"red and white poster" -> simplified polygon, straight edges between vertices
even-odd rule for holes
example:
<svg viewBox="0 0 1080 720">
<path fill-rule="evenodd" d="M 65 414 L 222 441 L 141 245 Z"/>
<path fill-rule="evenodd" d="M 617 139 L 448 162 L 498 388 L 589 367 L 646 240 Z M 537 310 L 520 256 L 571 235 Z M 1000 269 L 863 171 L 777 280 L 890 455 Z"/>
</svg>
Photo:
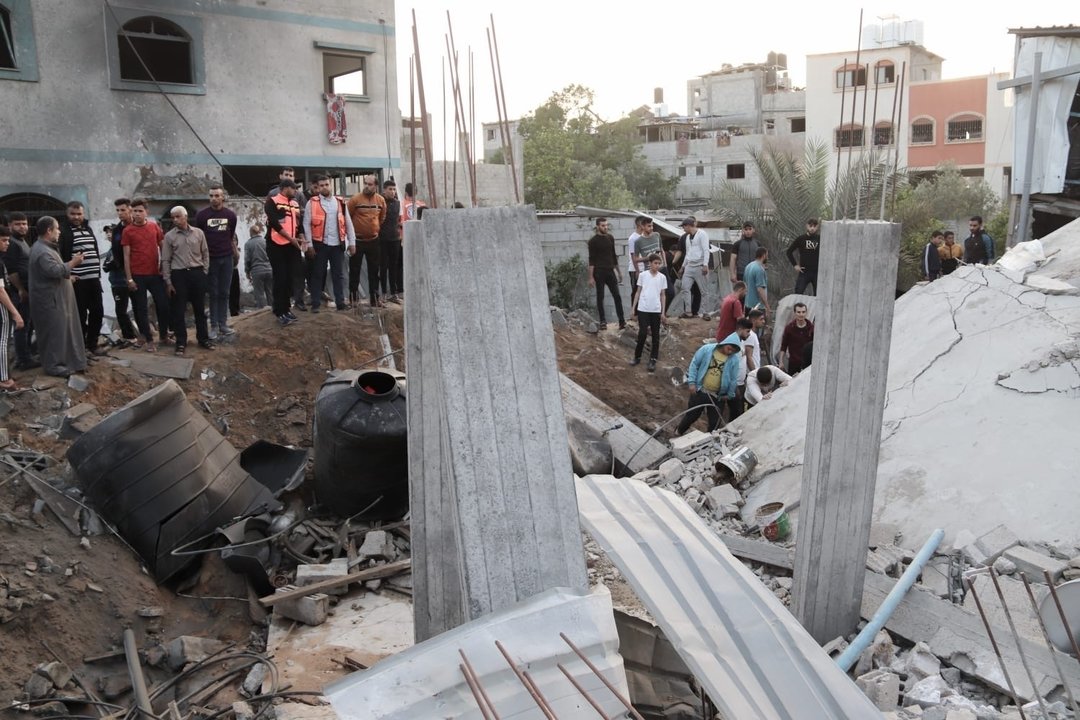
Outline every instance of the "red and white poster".
<svg viewBox="0 0 1080 720">
<path fill-rule="evenodd" d="M 342 144 L 346 141 L 348 134 L 345 111 L 346 102 L 344 96 L 337 94 L 330 94 L 324 93 L 323 97 L 326 101 L 327 113 L 328 139 L 331 144 Z"/>
</svg>

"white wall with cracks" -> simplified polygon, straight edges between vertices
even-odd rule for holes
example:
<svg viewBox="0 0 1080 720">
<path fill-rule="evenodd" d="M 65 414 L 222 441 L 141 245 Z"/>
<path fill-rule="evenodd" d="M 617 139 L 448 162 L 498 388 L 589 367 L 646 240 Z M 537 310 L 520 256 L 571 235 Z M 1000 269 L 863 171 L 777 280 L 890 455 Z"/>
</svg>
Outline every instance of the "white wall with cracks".
<svg viewBox="0 0 1080 720">
<path fill-rule="evenodd" d="M 897 301 L 874 514 L 875 522 L 898 523 L 911 547 L 921 543 L 937 526 L 946 529 L 946 543 L 964 528 L 978 536 L 1004 522 L 1026 540 L 1080 546 L 1075 488 L 1080 455 L 1080 220 L 1042 240 L 1048 260 L 1032 272 L 979 266 L 965 267 L 939 281 L 913 289 Z M 809 381 L 801 375 L 788 387 L 732 424 L 760 459 L 755 475 L 761 479 L 747 498 L 746 513 L 773 499 L 791 503 L 799 497 Z"/>
</svg>

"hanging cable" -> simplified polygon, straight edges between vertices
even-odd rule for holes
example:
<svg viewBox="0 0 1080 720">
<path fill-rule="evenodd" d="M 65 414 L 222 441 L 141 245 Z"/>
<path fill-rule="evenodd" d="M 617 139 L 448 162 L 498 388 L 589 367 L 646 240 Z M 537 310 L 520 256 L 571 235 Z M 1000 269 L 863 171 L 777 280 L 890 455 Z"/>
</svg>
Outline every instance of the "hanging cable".
<svg viewBox="0 0 1080 720">
<path fill-rule="evenodd" d="M 123 37 L 145 73 L 161 95 L 172 108 L 194 136 L 199 143 L 219 167 L 246 196 L 256 199 L 260 197 L 252 193 L 228 170 L 164 89 L 160 82 L 156 79 L 131 39 L 124 31 L 123 26 L 109 0 L 103 0 L 105 8 L 117 26 L 119 34 Z"/>
<path fill-rule="evenodd" d="M 391 131 L 389 92 L 389 76 L 388 71 L 389 59 L 388 50 L 387 29 L 384 20 L 380 18 L 378 23 L 382 26 L 384 77 L 384 108 L 385 130 L 387 157 L 387 168 L 390 174 L 390 179 L 393 179 L 391 141 L 390 143 Z"/>
</svg>

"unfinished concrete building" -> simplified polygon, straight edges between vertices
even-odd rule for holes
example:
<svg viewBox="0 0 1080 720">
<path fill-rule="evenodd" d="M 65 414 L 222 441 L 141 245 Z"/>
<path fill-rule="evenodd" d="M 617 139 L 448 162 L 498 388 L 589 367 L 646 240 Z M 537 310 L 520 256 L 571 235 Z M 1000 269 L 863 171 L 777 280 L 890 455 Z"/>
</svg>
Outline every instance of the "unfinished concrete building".
<svg viewBox="0 0 1080 720">
<path fill-rule="evenodd" d="M 222 180 L 232 196 L 261 196 L 277 178 L 281 166 L 295 166 L 299 181 L 309 173 L 329 171 L 338 179 L 340 191 L 348 191 L 362 172 L 385 174 L 400 166 L 394 4 L 388 0 L 366 0 L 357 3 L 323 0 L 305 3 L 302 9 L 283 0 L 237 0 L 226 3 L 206 3 L 195 0 L 132 0 L 121 5 L 70 0 L 1 0 L 7 44 L 0 43 L 0 86 L 5 101 L 0 116 L 5 132 L 0 144 L 0 212 L 23 211 L 32 217 L 58 212 L 71 200 L 83 201 L 96 228 L 113 217 L 113 198 L 140 194 L 155 200 L 155 211 L 181 202 L 205 202 L 207 185 Z M 329 124 L 348 125 L 348 136 L 330 139 L 326 92 L 343 99 Z"/>
</svg>

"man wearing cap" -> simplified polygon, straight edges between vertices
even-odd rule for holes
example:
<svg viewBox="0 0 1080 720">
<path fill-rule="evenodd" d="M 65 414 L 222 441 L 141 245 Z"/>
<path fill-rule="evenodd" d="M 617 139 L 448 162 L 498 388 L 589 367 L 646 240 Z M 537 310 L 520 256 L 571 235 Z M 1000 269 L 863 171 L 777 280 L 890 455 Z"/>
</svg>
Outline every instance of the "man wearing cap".
<svg viewBox="0 0 1080 720">
<path fill-rule="evenodd" d="M 741 238 L 733 246 L 729 264 L 731 284 L 744 279 L 744 270 L 755 258 L 760 245 L 755 237 L 755 229 L 753 223 L 746 221 L 743 225 Z"/>
<path fill-rule="evenodd" d="M 685 234 L 680 240 L 680 249 L 675 256 L 674 265 L 681 259 L 682 265 L 679 272 L 681 277 L 678 298 L 683 301 L 684 311 L 680 318 L 688 319 L 697 316 L 700 309 L 701 295 L 707 293 L 706 279 L 709 273 L 708 262 L 710 247 L 708 235 L 703 229 L 698 229 L 695 217 L 687 217 L 681 224 Z M 694 294 L 691 289 L 696 285 L 698 293 Z M 702 318 L 708 320 L 709 316 L 703 313 Z M 691 299 L 688 306 L 687 299 L 689 294 Z"/>
</svg>

